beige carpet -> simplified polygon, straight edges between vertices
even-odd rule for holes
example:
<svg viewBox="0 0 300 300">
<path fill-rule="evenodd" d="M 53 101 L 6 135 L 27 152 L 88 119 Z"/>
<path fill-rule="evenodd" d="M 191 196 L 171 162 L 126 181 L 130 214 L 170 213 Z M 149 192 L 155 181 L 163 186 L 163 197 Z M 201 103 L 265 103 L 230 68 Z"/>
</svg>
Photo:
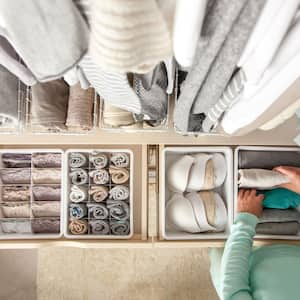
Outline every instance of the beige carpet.
<svg viewBox="0 0 300 300">
<path fill-rule="evenodd" d="M 209 263 L 206 249 L 88 249 L 66 248 L 47 248 L 39 250 L 37 282 L 37 300 L 128 300 L 169 300 L 218 300 L 210 279 L 209 272 Z"/>
</svg>

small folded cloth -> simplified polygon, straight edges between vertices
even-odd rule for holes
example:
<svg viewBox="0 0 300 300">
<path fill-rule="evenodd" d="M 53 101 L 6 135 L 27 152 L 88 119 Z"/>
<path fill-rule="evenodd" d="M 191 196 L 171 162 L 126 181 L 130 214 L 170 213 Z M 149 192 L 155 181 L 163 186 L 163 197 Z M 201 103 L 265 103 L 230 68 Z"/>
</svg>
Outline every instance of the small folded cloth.
<svg viewBox="0 0 300 300">
<path fill-rule="evenodd" d="M 88 172 L 85 170 L 81 168 L 74 168 L 76 169 L 71 169 L 71 171 L 69 175 L 71 179 L 72 184 L 77 185 L 81 185 L 88 184 L 89 180 Z"/>
<path fill-rule="evenodd" d="M 80 83 L 78 83 L 70 87 L 70 92 L 68 106 L 67 118 L 66 122 L 66 126 L 73 129 L 86 130 L 90 130 L 93 125 L 93 112 L 95 93 L 93 88 L 82 89 Z"/>
<path fill-rule="evenodd" d="M 35 217 L 60 217 L 61 203 L 57 201 L 45 202 L 47 201 L 43 201 L 39 202 L 33 202 L 31 206 L 33 215 Z"/>
<path fill-rule="evenodd" d="M 73 185 L 71 188 L 71 191 L 69 197 L 70 201 L 76 203 L 82 202 L 86 200 L 87 200 L 88 190 L 88 188 L 86 187 Z"/>
<path fill-rule="evenodd" d="M 36 218 L 31 220 L 31 224 L 33 233 L 38 234 L 51 234 L 60 233 L 60 220 L 56 218 Z"/>
<path fill-rule="evenodd" d="M 129 179 L 129 177 L 130 175 L 128 170 L 124 168 L 120 168 L 112 166 L 109 168 L 109 172 L 112 178 L 112 182 L 116 184 L 122 184 L 126 183 Z"/>
<path fill-rule="evenodd" d="M 117 167 L 121 168 L 125 168 L 129 166 L 129 158 L 128 154 L 124 153 L 114 153 L 111 157 L 111 162 Z"/>
<path fill-rule="evenodd" d="M 30 218 L 31 214 L 31 212 L 30 205 L 27 203 L 12 203 L 10 204 L 6 204 L 1 206 L 2 210 L 3 216 L 7 218 Z"/>
<path fill-rule="evenodd" d="M 282 184 L 287 183 L 290 181 L 288 177 L 276 171 L 274 171 L 263 169 L 241 169 L 237 172 L 239 173 L 238 184 L 239 188 L 254 188 L 263 190 L 276 188 L 278 186 Z"/>
<path fill-rule="evenodd" d="M 128 235 L 130 232 L 130 225 L 129 221 L 111 221 L 110 224 L 111 233 L 114 235 L 122 235 L 120 236 Z"/>
<path fill-rule="evenodd" d="M 3 153 L 2 156 L 2 162 L 5 168 L 30 168 L 31 166 L 31 154 L 17 153 Z"/>
<path fill-rule="evenodd" d="M 31 194 L 30 187 L 28 186 L 2 186 L 1 189 L 2 193 L 1 197 L 1 201 L 5 202 L 16 201 L 30 201 Z"/>
<path fill-rule="evenodd" d="M 114 200 L 127 200 L 129 198 L 130 194 L 128 187 L 123 185 L 115 185 L 109 192 L 110 198 L 112 198 Z"/>
<path fill-rule="evenodd" d="M 110 232 L 110 227 L 107 221 L 103 220 L 91 220 L 89 221 L 90 229 L 92 234 L 103 235 L 108 235 Z"/>
<path fill-rule="evenodd" d="M 78 168 L 86 166 L 88 166 L 88 160 L 86 155 L 82 153 L 74 152 L 72 152 L 69 157 L 69 164 L 70 168 Z"/>
<path fill-rule="evenodd" d="M 0 176 L 3 184 L 27 184 L 31 183 L 31 169 L 11 169 L 7 168 L 9 169 L 0 169 Z"/>
<path fill-rule="evenodd" d="M 98 170 L 94 170 L 89 172 L 90 177 L 93 179 L 93 183 L 102 185 L 105 184 L 109 183 L 110 177 L 108 171 L 104 169 L 100 169 Z"/>
<path fill-rule="evenodd" d="M 101 204 L 95 204 L 89 203 L 87 204 L 88 208 L 88 214 L 90 219 L 101 219 L 99 220 L 107 219 L 109 215 L 108 209 L 103 205 Z"/>
<path fill-rule="evenodd" d="M 61 182 L 61 169 L 53 169 L 55 168 L 49 169 L 33 169 L 32 172 L 32 179 L 33 183 L 38 184 L 60 184 Z"/>
<path fill-rule="evenodd" d="M 108 200 L 107 203 L 107 208 L 109 209 L 109 213 L 110 217 L 116 220 L 123 221 L 128 220 L 130 216 L 130 210 L 129 206 L 126 202 L 122 201 L 112 200 Z"/>
<path fill-rule="evenodd" d="M 32 232 L 31 224 L 30 220 L 3 220 L 0 222 L 3 233 L 10 234 L 14 233 L 25 234 L 31 234 Z"/>
<path fill-rule="evenodd" d="M 32 160 L 34 167 L 39 168 L 61 168 L 61 156 L 63 156 L 59 153 L 34 153 L 32 156 Z"/>
<path fill-rule="evenodd" d="M 50 185 L 34 185 L 32 188 L 33 197 L 35 201 L 60 201 L 61 199 L 61 186 L 57 185 L 58 186 Z"/>
<path fill-rule="evenodd" d="M 98 186 L 94 185 L 90 187 L 89 193 L 91 196 L 93 201 L 97 202 L 101 202 L 105 200 L 108 196 L 108 189 L 104 186 Z"/>
<path fill-rule="evenodd" d="M 87 233 L 88 229 L 88 224 L 86 220 L 71 220 L 69 223 L 69 230 L 71 234 L 77 235 L 81 235 Z"/>
<path fill-rule="evenodd" d="M 92 152 L 89 157 L 91 164 L 92 167 L 98 169 L 102 169 L 106 167 L 108 163 L 108 159 L 106 154 L 98 152 Z"/>
<path fill-rule="evenodd" d="M 87 209 L 86 205 L 82 204 L 78 204 L 72 203 L 74 204 L 70 204 L 69 211 L 70 218 L 75 219 L 80 219 L 84 218 L 87 214 Z"/>
<path fill-rule="evenodd" d="M 69 88 L 67 84 L 61 79 L 56 80 L 43 83 L 38 83 L 32 86 L 31 116 L 31 125 L 39 129 L 45 130 L 53 132 L 58 132 L 67 129 L 65 125 L 68 105 L 69 93 Z"/>
<path fill-rule="evenodd" d="M 184 155 L 180 157 L 171 165 L 167 172 L 167 177 L 170 189 L 176 192 L 183 192 L 187 191 L 190 192 L 204 190 L 209 190 L 221 186 L 224 182 L 226 177 L 227 171 L 226 160 L 223 154 L 219 153 L 205 154 L 207 153 L 200 153 L 192 155 Z"/>
<path fill-rule="evenodd" d="M 283 222 L 285 223 L 269 222 L 271 223 L 266 223 L 258 224 L 256 228 L 256 232 L 257 234 L 276 235 L 297 235 L 300 228 L 299 223 L 300 222 Z"/>
</svg>

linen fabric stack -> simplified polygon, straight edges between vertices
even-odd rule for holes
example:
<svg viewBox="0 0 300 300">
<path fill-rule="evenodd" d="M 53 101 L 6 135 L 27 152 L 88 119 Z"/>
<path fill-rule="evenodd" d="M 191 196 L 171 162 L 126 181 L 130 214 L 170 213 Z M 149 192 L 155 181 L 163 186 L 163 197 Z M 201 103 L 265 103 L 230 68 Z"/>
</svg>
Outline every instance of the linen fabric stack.
<svg viewBox="0 0 300 300">
<path fill-rule="evenodd" d="M 131 213 L 130 178 L 131 169 L 130 154 L 126 152 L 104 152 L 96 151 L 69 152 L 68 157 L 68 168 L 69 184 L 68 189 L 69 193 L 68 206 L 68 235 L 79 236 L 83 235 L 88 236 L 128 236 L 131 232 L 130 217 Z"/>
<path fill-rule="evenodd" d="M 0 199 L 1 217 L 0 222 L 3 238 L 8 234 L 20 234 L 29 237 L 33 237 L 39 234 L 46 234 L 55 236 L 60 233 L 61 199 L 61 153 L 51 152 L 28 152 L 9 152 L 1 153 L 1 167 L 0 171 L 1 183 L 1 192 Z"/>
</svg>

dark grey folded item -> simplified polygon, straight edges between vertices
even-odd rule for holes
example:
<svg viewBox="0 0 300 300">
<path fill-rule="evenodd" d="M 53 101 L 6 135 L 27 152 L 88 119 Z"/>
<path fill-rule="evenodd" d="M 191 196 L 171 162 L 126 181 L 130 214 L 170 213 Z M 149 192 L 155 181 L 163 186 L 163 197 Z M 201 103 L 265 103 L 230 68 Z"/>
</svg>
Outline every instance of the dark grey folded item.
<svg viewBox="0 0 300 300">
<path fill-rule="evenodd" d="M 60 233 L 60 220 L 58 219 L 50 219 L 38 218 L 34 218 L 36 219 L 32 219 L 31 224 L 33 233 L 40 234 Z"/>
<path fill-rule="evenodd" d="M 287 166 L 300 167 L 300 151 L 267 151 L 253 150 L 255 151 L 249 150 L 241 150 L 239 152 L 238 163 L 238 167 L 241 169 L 262 168 L 267 169 L 272 169 L 278 166 Z"/>
<path fill-rule="evenodd" d="M 128 235 L 130 232 L 130 225 L 129 221 L 111 221 L 110 223 L 111 233 L 114 235 Z"/>
<path fill-rule="evenodd" d="M 270 209 L 264 208 L 263 211 L 262 215 L 259 219 L 259 223 L 270 223 L 274 222 L 278 223 L 283 222 L 291 222 L 295 221 L 299 222 L 300 220 L 300 213 L 298 210 L 294 209 Z"/>
<path fill-rule="evenodd" d="M 103 235 L 108 235 L 110 232 L 110 227 L 108 223 L 108 221 L 104 220 L 91 220 L 89 221 L 90 229 L 90 233 L 94 234 Z"/>
<path fill-rule="evenodd" d="M 35 185 L 32 187 L 33 197 L 35 201 L 60 201 L 61 199 L 61 188 L 58 184 L 58 186 L 52 185 Z"/>
<path fill-rule="evenodd" d="M 0 169 L 0 174 L 1 180 L 3 184 L 29 184 L 31 181 L 31 170 L 29 169 L 13 169 L 8 168 L 6 169 Z"/>
<path fill-rule="evenodd" d="M 2 162 L 5 168 L 30 168 L 31 166 L 31 154 L 17 153 L 3 153 L 2 156 Z"/>
<path fill-rule="evenodd" d="M 276 235 L 297 235 L 298 231 L 299 231 L 300 227 L 298 222 L 279 222 L 281 223 L 275 222 L 270 222 L 268 223 L 264 223 L 258 224 L 256 228 L 256 232 L 257 234 Z"/>
<path fill-rule="evenodd" d="M 61 166 L 61 153 L 34 153 L 32 156 L 32 160 L 34 167 L 39 168 L 60 168 Z"/>
<path fill-rule="evenodd" d="M 3 202 L 26 201 L 24 202 L 30 201 L 31 195 L 30 187 L 28 186 L 2 186 L 1 191 L 1 199 Z"/>
</svg>

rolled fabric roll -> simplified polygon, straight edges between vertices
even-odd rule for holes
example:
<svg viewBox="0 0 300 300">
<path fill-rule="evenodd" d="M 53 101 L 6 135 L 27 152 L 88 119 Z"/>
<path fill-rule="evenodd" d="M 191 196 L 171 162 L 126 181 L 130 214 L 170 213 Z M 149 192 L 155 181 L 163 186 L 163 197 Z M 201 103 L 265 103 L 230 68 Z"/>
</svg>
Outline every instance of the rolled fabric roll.
<svg viewBox="0 0 300 300">
<path fill-rule="evenodd" d="M 97 202 L 101 202 L 105 200 L 108 196 L 108 191 L 107 187 L 103 186 L 98 186 L 94 185 L 90 187 L 89 193 L 91 196 L 93 201 Z"/>
<path fill-rule="evenodd" d="M 88 184 L 89 180 L 88 173 L 87 171 L 81 168 L 76 168 L 78 169 L 72 169 L 69 175 L 71 178 L 71 180 L 72 184 L 77 185 L 81 185 Z"/>
<path fill-rule="evenodd" d="M 91 229 L 91 233 L 93 234 L 104 235 L 108 235 L 110 232 L 110 227 L 107 221 L 103 220 L 90 220 L 89 223 Z"/>
<path fill-rule="evenodd" d="M 89 158 L 92 165 L 92 167 L 96 168 L 97 169 L 102 169 L 106 167 L 108 163 L 108 159 L 106 154 L 99 152 L 94 152 L 90 154 Z"/>
<path fill-rule="evenodd" d="M 60 184 L 61 182 L 61 169 L 57 169 L 51 168 L 53 169 L 46 168 L 48 169 L 32 169 L 32 179 L 33 183 L 38 184 Z"/>
<path fill-rule="evenodd" d="M 43 185 L 36 185 L 32 187 L 33 196 L 35 201 L 60 201 L 61 199 L 61 186 Z"/>
<path fill-rule="evenodd" d="M 43 201 L 39 202 L 34 202 L 31 204 L 32 212 L 34 217 L 60 217 L 61 203 L 57 201 L 45 202 L 47 201 Z"/>
<path fill-rule="evenodd" d="M 100 169 L 98 170 L 94 170 L 89 172 L 90 177 L 93 178 L 93 182 L 96 184 L 105 184 L 109 183 L 110 176 L 109 175 L 108 171 L 104 169 Z"/>
<path fill-rule="evenodd" d="M 28 186 L 2 186 L 2 196 L 1 198 L 3 202 L 18 201 L 30 201 L 31 194 L 30 191 L 30 187 Z"/>
<path fill-rule="evenodd" d="M 108 200 L 107 203 L 107 207 L 109 210 L 110 217 L 116 220 L 123 221 L 128 220 L 130 216 L 130 210 L 129 206 L 126 202 L 122 201 L 112 200 Z"/>
<path fill-rule="evenodd" d="M 4 217 L 11 218 L 30 218 L 31 214 L 30 205 L 27 203 L 10 203 L 12 204 L 7 204 L 2 206 L 2 210 Z"/>
<path fill-rule="evenodd" d="M 31 170 L 29 169 L 11 169 L 7 168 L 9 169 L 1 169 L 0 172 L 1 179 L 3 184 L 27 184 L 31 183 Z"/>
<path fill-rule="evenodd" d="M 130 232 L 130 225 L 129 221 L 111 221 L 110 224 L 111 233 L 114 235 L 128 235 Z"/>
<path fill-rule="evenodd" d="M 31 166 L 31 154 L 19 153 L 3 153 L 2 156 L 2 162 L 5 168 L 30 168 Z"/>
<path fill-rule="evenodd" d="M 70 201 L 76 203 L 82 202 L 86 200 L 87 200 L 87 191 L 88 191 L 87 187 L 73 185 L 71 188 L 71 191 L 69 197 Z"/>
<path fill-rule="evenodd" d="M 72 168 L 79 168 L 85 166 L 87 166 L 88 160 L 87 161 L 87 156 L 82 153 L 76 152 L 72 152 L 69 157 L 69 166 Z"/>
<path fill-rule="evenodd" d="M 71 220 L 69 223 L 69 229 L 71 234 L 77 235 L 81 235 L 87 233 L 88 229 L 88 224 L 86 220 Z"/>
<path fill-rule="evenodd" d="M 128 187 L 123 185 L 116 185 L 111 189 L 109 193 L 111 199 L 112 198 L 114 200 L 127 200 L 129 198 L 130 194 Z"/>
<path fill-rule="evenodd" d="M 129 177 L 130 175 L 128 170 L 124 168 L 119 168 L 112 166 L 109 168 L 109 172 L 112 178 L 112 182 L 116 184 L 122 184 L 126 183 L 129 179 Z"/>
<path fill-rule="evenodd" d="M 88 203 L 87 206 L 88 206 L 88 210 L 89 218 L 94 219 L 99 219 L 104 220 L 102 219 L 107 219 L 109 215 L 108 209 L 102 204 L 96 204 Z"/>
<path fill-rule="evenodd" d="M 1 226 L 3 233 L 12 234 L 10 233 L 28 234 L 26 233 L 31 234 L 32 232 L 31 228 L 31 224 L 30 220 L 5 220 L 1 221 Z"/>
<path fill-rule="evenodd" d="M 128 154 L 123 152 L 124 153 L 114 153 L 110 159 L 113 164 L 117 167 L 122 168 L 128 167 L 130 162 Z"/>
<path fill-rule="evenodd" d="M 32 219 L 31 222 L 32 232 L 36 234 L 51 234 L 60 233 L 60 220 L 55 218 L 48 219 L 40 218 L 34 218 L 36 219 Z"/>
<path fill-rule="evenodd" d="M 61 153 L 34 153 L 32 156 L 32 160 L 34 167 L 39 168 L 60 168 L 61 166 L 61 157 L 62 157 Z"/>
<path fill-rule="evenodd" d="M 87 214 L 87 208 L 85 204 L 78 204 L 72 203 L 74 204 L 70 204 L 69 210 L 70 218 L 75 219 L 80 219 L 84 218 Z"/>
</svg>

